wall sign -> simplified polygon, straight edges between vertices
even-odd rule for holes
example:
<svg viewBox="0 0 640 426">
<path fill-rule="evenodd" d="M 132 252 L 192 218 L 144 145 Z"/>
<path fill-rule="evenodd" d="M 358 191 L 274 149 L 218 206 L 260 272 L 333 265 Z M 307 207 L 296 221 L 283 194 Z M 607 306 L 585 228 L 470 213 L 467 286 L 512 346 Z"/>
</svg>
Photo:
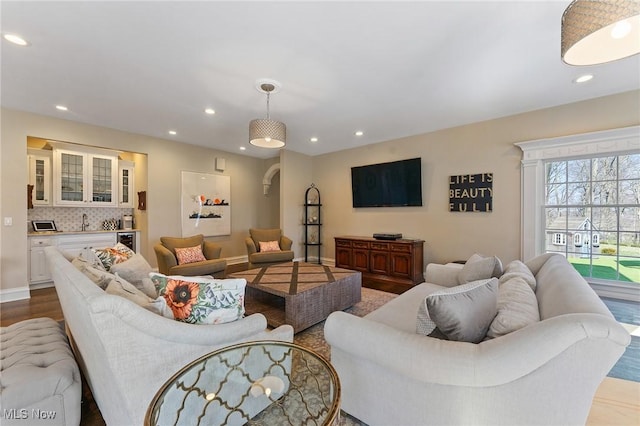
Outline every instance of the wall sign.
<svg viewBox="0 0 640 426">
<path fill-rule="evenodd" d="M 493 192 L 492 187 L 493 177 L 493 173 L 483 173 L 479 174 L 450 176 L 449 181 L 449 195 L 450 200 L 449 205 L 449 211 L 454 212 L 492 212 L 492 200 Z"/>
</svg>

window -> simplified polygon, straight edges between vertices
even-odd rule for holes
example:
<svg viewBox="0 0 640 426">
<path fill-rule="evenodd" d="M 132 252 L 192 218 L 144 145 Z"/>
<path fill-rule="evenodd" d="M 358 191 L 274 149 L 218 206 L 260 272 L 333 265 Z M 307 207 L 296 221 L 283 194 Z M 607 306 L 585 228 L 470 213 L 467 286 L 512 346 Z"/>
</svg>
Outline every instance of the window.
<svg viewBox="0 0 640 426">
<path fill-rule="evenodd" d="M 555 245 L 559 245 L 563 246 L 566 245 L 566 234 L 562 233 L 556 233 L 554 234 L 553 235 L 553 244 Z"/>
<path fill-rule="evenodd" d="M 640 190 L 640 125 L 621 129 L 516 143 L 523 151 L 522 170 L 522 258 L 527 260 L 546 252 L 556 252 L 566 257 L 600 294 L 625 298 L 636 298 L 640 293 Z M 568 235 L 566 245 L 554 244 L 557 233 Z"/>
<path fill-rule="evenodd" d="M 555 242 L 546 246 L 545 251 L 562 253 L 583 276 L 606 280 L 640 282 L 640 193 L 640 154 L 598 156 L 590 158 L 545 161 L 545 224 L 546 232 L 561 230 L 557 235 L 574 232 L 574 244 L 561 246 Z"/>
</svg>

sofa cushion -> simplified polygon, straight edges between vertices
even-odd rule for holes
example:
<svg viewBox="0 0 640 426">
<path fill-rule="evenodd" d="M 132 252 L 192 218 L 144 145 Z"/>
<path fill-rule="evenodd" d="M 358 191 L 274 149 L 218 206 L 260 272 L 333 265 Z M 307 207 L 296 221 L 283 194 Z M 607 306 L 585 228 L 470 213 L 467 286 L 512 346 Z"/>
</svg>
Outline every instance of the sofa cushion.
<svg viewBox="0 0 640 426">
<path fill-rule="evenodd" d="M 449 288 L 430 294 L 426 299 L 426 305 L 430 318 L 436 326 L 449 340 L 462 341 L 476 343 L 483 340 L 492 321 L 496 315 L 497 309 L 498 280 L 494 278 L 480 280 Z"/>
<path fill-rule="evenodd" d="M 148 296 L 154 299 L 158 296 L 155 287 L 147 275 L 154 270 L 153 269 L 141 254 L 135 254 L 130 258 L 123 262 L 112 265 L 109 271 L 116 274 L 135 286 L 138 289 Z"/>
<path fill-rule="evenodd" d="M 494 256 L 488 257 L 482 257 L 479 255 L 472 255 L 458 274 L 458 280 L 459 284 L 463 284 L 479 280 L 483 280 L 491 278 L 497 269 L 501 269 L 501 263 L 498 258 Z"/>
<path fill-rule="evenodd" d="M 493 338 L 508 334 L 540 320 L 538 305 L 536 297 L 528 282 L 523 278 L 519 276 L 514 276 L 510 279 L 499 283 L 497 307 L 497 314 L 491 323 L 486 337 Z"/>
<path fill-rule="evenodd" d="M 262 252 L 266 252 L 281 251 L 278 241 L 260 241 L 259 244 L 259 251 Z"/>
<path fill-rule="evenodd" d="M 192 247 L 183 247 L 185 248 L 176 247 L 175 250 L 176 257 L 179 265 L 193 263 L 207 260 L 204 255 L 202 249 L 201 245 L 197 245 Z"/>
<path fill-rule="evenodd" d="M 109 271 L 112 265 L 118 263 L 123 262 L 127 260 L 136 253 L 128 247 L 121 243 L 117 243 L 114 247 L 109 248 L 109 247 L 101 249 L 92 249 L 93 253 L 98 257 L 104 266 L 107 271 Z"/>
<path fill-rule="evenodd" d="M 536 279 L 531 271 L 522 261 L 518 260 L 514 260 L 508 264 L 499 280 L 501 285 L 515 277 L 520 277 L 528 284 L 531 289 L 535 292 L 536 288 Z"/>
<path fill-rule="evenodd" d="M 158 294 L 164 297 L 176 320 L 194 324 L 216 324 L 234 321 L 243 317 L 244 313 L 244 295 L 246 283 L 246 279 L 217 279 L 205 277 L 167 276 L 157 273 L 151 273 L 149 276 L 158 290 Z"/>
<path fill-rule="evenodd" d="M 467 261 L 467 263 L 473 263 L 474 261 L 483 259 L 488 257 L 494 259 L 494 269 L 492 273 L 491 277 L 499 278 L 503 273 L 503 266 L 501 261 L 498 257 L 494 256 L 486 256 L 478 253 L 474 253 Z"/>
</svg>

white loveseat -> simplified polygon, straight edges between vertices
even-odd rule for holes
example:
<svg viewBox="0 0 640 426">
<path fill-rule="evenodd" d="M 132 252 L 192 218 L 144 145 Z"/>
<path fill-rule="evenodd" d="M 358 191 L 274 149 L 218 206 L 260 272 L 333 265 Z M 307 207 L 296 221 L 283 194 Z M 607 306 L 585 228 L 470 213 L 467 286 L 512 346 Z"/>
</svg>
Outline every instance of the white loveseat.
<svg viewBox="0 0 640 426">
<path fill-rule="evenodd" d="M 260 314 L 254 314 L 230 323 L 211 325 L 196 325 L 175 321 L 151 312 L 124 298 L 106 293 L 69 262 L 56 247 L 48 247 L 45 252 L 62 308 L 73 351 L 106 423 L 114 426 L 142 425 L 146 411 L 154 395 L 167 380 L 182 367 L 201 356 L 219 348 L 246 341 L 263 340 L 293 341 L 293 328 L 286 324 L 268 331 L 265 317 Z"/>
<path fill-rule="evenodd" d="M 510 425 L 527 424 L 550 425 L 576 425 L 585 424 L 596 389 L 631 341 L 629 334 L 613 317 L 601 300 L 564 257 L 557 255 L 542 255 L 526 263 L 537 280 L 536 295 L 540 320 L 503 336 L 476 343 L 443 340 L 416 333 L 416 313 L 427 295 L 455 284 L 461 266 L 428 265 L 426 282 L 411 289 L 363 318 L 340 312 L 331 313 L 325 324 L 325 338 L 331 346 L 331 361 L 339 375 L 342 387 L 342 409 L 370 425 Z"/>
</svg>

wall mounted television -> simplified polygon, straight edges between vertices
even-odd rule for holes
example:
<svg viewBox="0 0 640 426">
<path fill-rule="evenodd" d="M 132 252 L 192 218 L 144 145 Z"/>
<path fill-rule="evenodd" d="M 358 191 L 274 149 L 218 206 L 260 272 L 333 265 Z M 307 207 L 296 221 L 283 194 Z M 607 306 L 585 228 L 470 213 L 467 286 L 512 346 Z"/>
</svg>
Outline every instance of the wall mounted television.
<svg viewBox="0 0 640 426">
<path fill-rule="evenodd" d="M 389 207 L 412 206 L 422 206 L 422 195 L 421 158 L 414 158 L 405 160 L 355 167 L 351 167 L 352 189 L 353 208 L 368 207 Z"/>
</svg>

